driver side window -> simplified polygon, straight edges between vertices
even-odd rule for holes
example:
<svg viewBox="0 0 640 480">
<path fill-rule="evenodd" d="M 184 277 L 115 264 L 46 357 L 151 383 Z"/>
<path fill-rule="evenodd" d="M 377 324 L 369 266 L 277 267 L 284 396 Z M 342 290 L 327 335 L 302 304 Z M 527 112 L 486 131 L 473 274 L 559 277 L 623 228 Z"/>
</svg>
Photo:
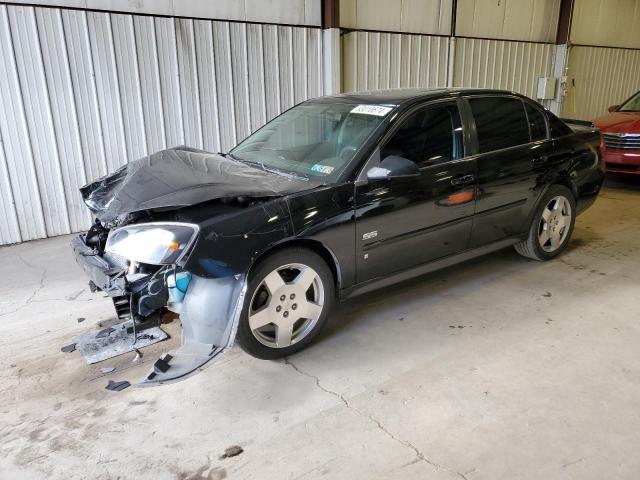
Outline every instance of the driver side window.
<svg viewBox="0 0 640 480">
<path fill-rule="evenodd" d="M 381 160 L 391 156 L 397 156 L 413 161 L 420 168 L 438 164 L 463 157 L 463 138 L 460 117 L 456 103 L 452 102 L 423 108 L 413 113 L 408 117 L 404 119 L 398 128 L 381 150 Z"/>
</svg>

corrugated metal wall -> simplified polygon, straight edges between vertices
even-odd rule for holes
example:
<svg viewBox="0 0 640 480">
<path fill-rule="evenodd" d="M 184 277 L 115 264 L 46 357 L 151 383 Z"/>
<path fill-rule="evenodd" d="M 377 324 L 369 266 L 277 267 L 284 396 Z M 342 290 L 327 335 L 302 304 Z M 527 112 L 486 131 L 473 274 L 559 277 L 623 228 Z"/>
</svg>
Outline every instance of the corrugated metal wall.
<svg viewBox="0 0 640 480">
<path fill-rule="evenodd" d="M 496 88 L 515 91 L 536 99 L 538 77 L 545 76 L 553 76 L 553 66 L 555 50 L 555 45 L 550 44 L 479 39 L 457 38 L 455 49 L 454 72 L 453 86 L 465 87 Z"/>
<path fill-rule="evenodd" d="M 0 5 L 0 245 L 87 229 L 91 219 L 78 194 L 78 187 L 130 161 L 162 148 L 185 144 L 213 151 L 225 151 L 275 115 L 303 99 L 323 94 L 322 33 L 320 29 L 90 12 L 75 10 Z"/>
<path fill-rule="evenodd" d="M 449 84 L 458 87 L 498 88 L 519 92 L 532 98 L 536 97 L 538 76 L 553 76 L 555 45 L 550 44 L 480 39 L 457 38 L 453 40 L 446 37 L 357 31 L 343 35 L 343 91 L 352 91 L 404 87 L 443 87 Z M 452 77 L 449 82 L 449 44 L 455 40 Z"/>
<path fill-rule="evenodd" d="M 569 52 L 568 94 L 564 101 L 562 115 L 565 117 L 589 120 L 608 113 L 607 108 L 612 105 L 619 104 L 640 89 L 640 50 L 594 47 L 573 46 Z"/>
<path fill-rule="evenodd" d="M 357 31 L 343 35 L 343 92 L 379 89 L 409 87 L 442 87 L 447 85 L 447 72 L 449 49 L 449 39 L 445 37 L 423 35 L 403 34 Z"/>
</svg>

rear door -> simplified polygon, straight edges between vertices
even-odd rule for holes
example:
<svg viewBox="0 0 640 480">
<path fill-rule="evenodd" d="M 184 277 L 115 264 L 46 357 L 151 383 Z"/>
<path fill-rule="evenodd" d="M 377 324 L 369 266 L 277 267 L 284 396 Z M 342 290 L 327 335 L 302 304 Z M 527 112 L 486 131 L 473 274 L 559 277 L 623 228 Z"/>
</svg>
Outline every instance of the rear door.
<svg viewBox="0 0 640 480">
<path fill-rule="evenodd" d="M 520 234 L 526 228 L 530 211 L 534 206 L 540 193 L 538 178 L 548 162 L 548 152 L 551 146 L 549 141 L 545 117 L 532 105 L 518 97 L 494 95 L 496 96 L 475 96 L 467 97 L 467 106 L 473 118 L 474 128 L 472 128 L 473 148 L 477 154 L 478 182 L 478 192 L 476 200 L 476 211 L 470 243 L 471 248 L 487 244 Z"/>
<path fill-rule="evenodd" d="M 365 169 L 369 168 L 388 156 L 395 155 L 411 160 L 419 166 L 421 172 L 417 176 L 376 180 L 369 180 L 361 176 L 356 186 L 356 228 L 357 272 L 358 283 L 392 274 L 462 250 L 467 248 L 474 208 L 475 161 L 466 157 L 461 119 L 456 99 L 432 103 L 417 108 L 398 119 L 394 128 L 384 139 Z"/>
</svg>

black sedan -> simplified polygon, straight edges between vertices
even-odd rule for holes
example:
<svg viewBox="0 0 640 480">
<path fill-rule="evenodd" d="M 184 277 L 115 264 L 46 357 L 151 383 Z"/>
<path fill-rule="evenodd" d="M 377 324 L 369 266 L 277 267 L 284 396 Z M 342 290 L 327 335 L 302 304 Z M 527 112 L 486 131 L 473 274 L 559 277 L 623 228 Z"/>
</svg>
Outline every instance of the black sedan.
<svg viewBox="0 0 640 480">
<path fill-rule="evenodd" d="M 595 200 L 604 178 L 599 132 L 590 126 L 568 125 L 533 101 L 515 93 L 494 90 L 436 89 L 386 91 L 328 96 L 306 101 L 281 114 L 226 154 L 214 154 L 185 147 L 169 149 L 132 162 L 112 174 L 82 188 L 83 198 L 97 219 L 92 229 L 71 242 L 77 259 L 89 276 L 91 287 L 112 296 L 119 316 L 142 328 L 168 309 L 180 314 L 183 332 L 182 347 L 162 358 L 144 381 L 154 382 L 177 378 L 191 372 L 237 341 L 245 350 L 260 359 L 287 356 L 310 344 L 324 326 L 334 302 L 512 245 L 522 255 L 537 260 L 549 260 L 560 254 L 569 242 L 577 215 Z"/>
</svg>

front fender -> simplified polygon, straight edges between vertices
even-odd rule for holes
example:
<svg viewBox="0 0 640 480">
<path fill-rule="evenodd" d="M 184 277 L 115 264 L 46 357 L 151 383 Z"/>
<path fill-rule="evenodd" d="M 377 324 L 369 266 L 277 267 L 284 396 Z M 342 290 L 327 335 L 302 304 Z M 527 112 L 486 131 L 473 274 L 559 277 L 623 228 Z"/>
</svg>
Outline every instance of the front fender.
<svg viewBox="0 0 640 480">
<path fill-rule="evenodd" d="M 198 276 L 205 278 L 221 278 L 239 274 L 245 274 L 256 259 L 273 245 L 293 236 L 293 230 L 287 205 L 284 199 L 278 199 L 241 209 L 220 217 L 218 216 L 199 222 L 200 234 L 183 268 Z"/>
</svg>

